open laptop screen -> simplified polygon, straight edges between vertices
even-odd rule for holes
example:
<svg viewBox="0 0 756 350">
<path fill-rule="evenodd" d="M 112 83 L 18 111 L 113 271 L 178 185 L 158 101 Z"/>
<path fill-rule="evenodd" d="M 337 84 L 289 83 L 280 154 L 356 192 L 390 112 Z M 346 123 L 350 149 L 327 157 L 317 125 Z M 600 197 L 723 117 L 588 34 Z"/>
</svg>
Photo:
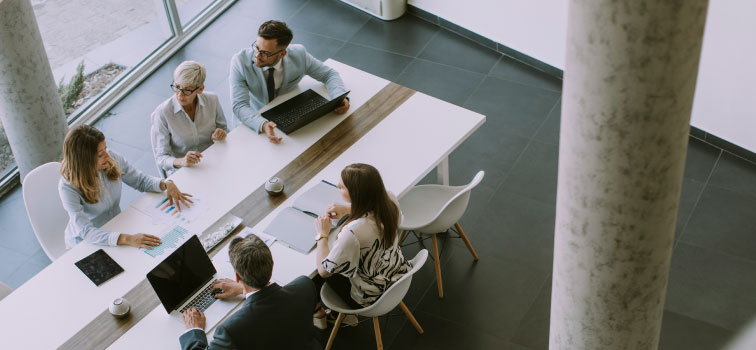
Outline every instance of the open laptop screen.
<svg viewBox="0 0 756 350">
<path fill-rule="evenodd" d="M 147 274 L 147 278 L 168 313 L 180 306 L 214 276 L 216 270 L 201 244 L 197 236 L 193 236 L 171 254 L 162 262 Z"/>
</svg>

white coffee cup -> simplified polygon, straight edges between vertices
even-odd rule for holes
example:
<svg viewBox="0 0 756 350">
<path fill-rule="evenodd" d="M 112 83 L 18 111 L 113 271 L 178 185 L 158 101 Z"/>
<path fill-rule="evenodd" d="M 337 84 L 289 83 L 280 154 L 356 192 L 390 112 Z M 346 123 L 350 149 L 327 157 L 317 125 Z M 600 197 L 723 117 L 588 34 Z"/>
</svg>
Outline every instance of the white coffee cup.
<svg viewBox="0 0 756 350">
<path fill-rule="evenodd" d="M 283 181 L 276 177 L 273 177 L 265 183 L 264 187 L 267 193 L 270 195 L 274 196 L 279 195 L 284 192 L 283 191 L 284 189 L 284 185 Z"/>
<path fill-rule="evenodd" d="M 117 318 L 121 318 L 127 315 L 130 310 L 130 306 L 128 302 L 125 298 L 117 298 L 108 307 L 109 311 L 113 316 Z"/>
</svg>

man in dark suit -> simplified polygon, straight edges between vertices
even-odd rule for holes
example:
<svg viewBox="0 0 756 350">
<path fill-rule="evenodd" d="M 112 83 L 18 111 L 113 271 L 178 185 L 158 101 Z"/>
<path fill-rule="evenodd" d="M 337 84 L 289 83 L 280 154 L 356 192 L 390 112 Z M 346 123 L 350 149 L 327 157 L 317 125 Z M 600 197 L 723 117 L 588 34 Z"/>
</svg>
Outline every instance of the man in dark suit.
<svg viewBox="0 0 756 350">
<path fill-rule="evenodd" d="M 204 331 L 205 323 L 205 316 L 194 308 L 190 309 L 183 313 L 184 322 L 188 330 L 179 338 L 182 349 L 311 349 L 319 346 L 314 337 L 314 329 L 312 320 L 317 298 L 315 285 L 309 278 L 302 276 L 282 287 L 275 283 L 270 283 L 273 265 L 271 252 L 264 242 L 255 235 L 250 235 L 244 238 L 236 238 L 230 243 L 229 256 L 235 272 L 235 281 L 228 279 L 220 280 L 212 287 L 224 290 L 215 297 L 222 298 L 243 294 L 246 299 L 241 308 L 216 327 L 213 341 L 209 345 Z"/>
</svg>

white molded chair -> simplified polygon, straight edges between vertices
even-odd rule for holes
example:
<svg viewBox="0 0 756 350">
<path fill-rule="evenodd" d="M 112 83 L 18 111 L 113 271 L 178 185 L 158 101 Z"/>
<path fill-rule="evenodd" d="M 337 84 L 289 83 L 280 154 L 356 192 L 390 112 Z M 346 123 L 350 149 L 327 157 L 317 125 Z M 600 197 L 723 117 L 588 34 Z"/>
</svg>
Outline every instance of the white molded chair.
<svg viewBox="0 0 756 350">
<path fill-rule="evenodd" d="M 471 190 L 481 182 L 484 176 L 484 171 L 479 171 L 468 185 L 460 186 L 428 185 L 421 185 L 413 187 L 398 201 L 403 215 L 403 219 L 399 227 L 402 231 L 399 243 L 403 241 L 408 231 L 415 231 L 420 237 L 424 233 L 431 234 L 434 251 L 435 268 L 439 297 L 443 299 L 443 289 L 438 246 L 436 234 L 445 232 L 453 226 L 459 234 L 476 261 L 478 260 L 478 256 L 458 222 L 467 209 Z"/>
<path fill-rule="evenodd" d="M 320 293 L 323 304 L 332 310 L 339 312 L 338 316 L 327 343 L 326 350 L 330 350 L 336 335 L 345 315 L 361 315 L 367 317 L 372 317 L 378 350 L 383 349 L 378 317 L 387 314 L 391 311 L 398 305 L 421 335 L 424 331 L 402 300 L 408 291 L 413 274 L 417 272 L 424 264 L 427 259 L 428 253 L 427 249 L 421 249 L 411 261 L 412 269 L 383 293 L 384 294 L 370 306 L 360 309 L 353 309 L 337 295 L 327 283 L 323 285 Z"/>
<path fill-rule="evenodd" d="M 12 293 L 13 290 L 2 282 L 0 282 L 0 300 L 4 299 L 7 296 Z"/>
<path fill-rule="evenodd" d="M 39 242 L 47 256 L 53 261 L 66 252 L 64 233 L 69 218 L 67 213 L 64 209 L 58 193 L 58 184 L 60 177 L 60 162 L 50 162 L 37 167 L 27 174 L 22 185 L 23 196 L 26 209 L 32 227 Z"/>
</svg>

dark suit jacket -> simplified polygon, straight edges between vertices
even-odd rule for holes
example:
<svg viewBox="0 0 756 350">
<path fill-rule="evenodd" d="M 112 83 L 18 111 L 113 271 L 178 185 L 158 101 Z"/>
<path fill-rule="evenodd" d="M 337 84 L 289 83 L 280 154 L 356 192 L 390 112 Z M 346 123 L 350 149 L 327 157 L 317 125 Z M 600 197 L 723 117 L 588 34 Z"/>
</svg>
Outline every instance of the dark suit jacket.
<svg viewBox="0 0 756 350">
<path fill-rule="evenodd" d="M 216 328 L 213 341 L 208 345 L 205 332 L 198 330 L 194 330 L 184 333 L 180 338 L 181 347 L 186 350 L 215 349 L 312 349 L 316 342 L 314 338 L 314 328 L 312 319 L 317 297 L 315 286 L 311 279 L 301 276 L 283 287 L 273 283 L 253 294 L 245 300 L 243 306 L 225 320 Z"/>
</svg>

